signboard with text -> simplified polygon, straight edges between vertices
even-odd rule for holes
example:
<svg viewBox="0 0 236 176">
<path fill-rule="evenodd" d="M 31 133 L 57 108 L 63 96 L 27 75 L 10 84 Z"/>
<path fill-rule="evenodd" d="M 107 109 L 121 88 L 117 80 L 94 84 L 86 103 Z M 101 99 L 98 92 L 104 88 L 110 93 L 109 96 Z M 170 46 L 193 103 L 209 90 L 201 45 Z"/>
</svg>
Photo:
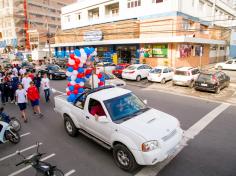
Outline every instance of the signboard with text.
<svg viewBox="0 0 236 176">
<path fill-rule="evenodd" d="M 94 31 L 91 31 L 85 32 L 83 37 L 84 41 L 98 41 L 102 40 L 103 36 L 102 31 L 98 30 Z"/>
</svg>

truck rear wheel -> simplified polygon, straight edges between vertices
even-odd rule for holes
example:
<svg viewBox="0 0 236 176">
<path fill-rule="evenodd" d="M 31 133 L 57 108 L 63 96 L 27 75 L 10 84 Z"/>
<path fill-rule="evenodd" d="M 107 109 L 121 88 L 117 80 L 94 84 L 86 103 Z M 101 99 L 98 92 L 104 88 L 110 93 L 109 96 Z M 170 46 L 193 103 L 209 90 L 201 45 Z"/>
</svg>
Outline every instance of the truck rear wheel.
<svg viewBox="0 0 236 176">
<path fill-rule="evenodd" d="M 133 155 L 126 146 L 125 146 L 121 144 L 118 144 L 114 146 L 113 151 L 113 155 L 116 165 L 120 168 L 126 171 L 131 172 L 135 170 L 138 166 L 138 164 L 137 164 L 135 159 Z"/>
<path fill-rule="evenodd" d="M 74 124 L 74 123 L 69 116 L 65 115 L 64 120 L 64 126 L 66 131 L 69 135 L 73 137 L 77 136 L 78 132 L 78 130 Z"/>
</svg>

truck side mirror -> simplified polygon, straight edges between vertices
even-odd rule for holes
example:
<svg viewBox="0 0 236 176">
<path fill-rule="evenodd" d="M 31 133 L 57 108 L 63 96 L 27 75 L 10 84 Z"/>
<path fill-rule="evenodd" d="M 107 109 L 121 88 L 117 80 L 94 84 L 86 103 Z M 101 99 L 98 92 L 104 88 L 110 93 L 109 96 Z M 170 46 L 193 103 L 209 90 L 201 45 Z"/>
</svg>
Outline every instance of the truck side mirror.
<svg viewBox="0 0 236 176">
<path fill-rule="evenodd" d="M 98 122 L 103 123 L 108 123 L 109 121 L 106 116 L 99 116 L 98 118 Z"/>
</svg>

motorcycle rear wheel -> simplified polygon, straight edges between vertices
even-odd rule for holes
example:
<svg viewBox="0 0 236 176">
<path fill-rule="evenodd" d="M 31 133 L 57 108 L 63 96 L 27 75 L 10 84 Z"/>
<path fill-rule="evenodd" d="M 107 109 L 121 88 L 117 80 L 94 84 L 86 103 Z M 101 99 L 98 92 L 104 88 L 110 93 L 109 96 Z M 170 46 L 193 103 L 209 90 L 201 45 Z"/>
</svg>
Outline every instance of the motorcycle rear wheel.
<svg viewBox="0 0 236 176">
<path fill-rule="evenodd" d="M 16 144 L 20 142 L 20 137 L 19 133 L 13 130 L 9 131 L 6 131 L 5 136 L 6 140 L 9 140 L 11 143 Z"/>
<path fill-rule="evenodd" d="M 9 125 L 13 127 L 13 128 L 16 132 L 20 131 L 21 127 L 21 124 L 19 120 L 15 118 L 13 119 L 11 119 L 10 123 L 9 121 Z"/>
<path fill-rule="evenodd" d="M 64 176 L 64 173 L 60 170 L 56 168 L 52 170 L 54 171 L 53 172 L 52 175 L 49 176 Z"/>
</svg>

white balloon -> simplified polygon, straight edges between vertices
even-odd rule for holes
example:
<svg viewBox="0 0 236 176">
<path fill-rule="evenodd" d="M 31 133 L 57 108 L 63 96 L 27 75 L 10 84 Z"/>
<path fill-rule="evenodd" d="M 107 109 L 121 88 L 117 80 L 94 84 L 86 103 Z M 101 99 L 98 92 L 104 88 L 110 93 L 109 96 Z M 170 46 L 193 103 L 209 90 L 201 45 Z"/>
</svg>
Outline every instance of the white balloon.
<svg viewBox="0 0 236 176">
<path fill-rule="evenodd" d="M 84 86 L 84 82 L 80 82 L 79 84 L 82 88 Z"/>
<path fill-rule="evenodd" d="M 69 92 L 70 91 L 68 87 L 66 88 L 66 92 Z"/>
<path fill-rule="evenodd" d="M 68 77 L 72 76 L 72 72 L 67 71 L 66 74 Z"/>
<path fill-rule="evenodd" d="M 75 61 L 71 59 L 68 60 L 69 65 L 74 65 L 75 63 Z"/>
<path fill-rule="evenodd" d="M 72 75 L 71 77 L 71 81 L 75 81 L 77 77 L 76 75 Z"/>
<path fill-rule="evenodd" d="M 97 56 L 97 52 L 95 50 L 92 54 L 91 52 L 91 56 Z"/>
<path fill-rule="evenodd" d="M 79 67 L 83 67 L 83 63 L 81 63 L 80 62 Z"/>
<path fill-rule="evenodd" d="M 74 86 L 76 83 L 75 81 L 71 81 L 70 84 Z"/>
<path fill-rule="evenodd" d="M 84 63 L 85 63 L 87 59 L 87 55 L 84 50 L 85 49 L 80 49 L 81 55 L 81 62 Z"/>
<path fill-rule="evenodd" d="M 72 74 L 76 76 L 77 76 L 78 72 L 77 70 L 73 70 Z"/>
</svg>

